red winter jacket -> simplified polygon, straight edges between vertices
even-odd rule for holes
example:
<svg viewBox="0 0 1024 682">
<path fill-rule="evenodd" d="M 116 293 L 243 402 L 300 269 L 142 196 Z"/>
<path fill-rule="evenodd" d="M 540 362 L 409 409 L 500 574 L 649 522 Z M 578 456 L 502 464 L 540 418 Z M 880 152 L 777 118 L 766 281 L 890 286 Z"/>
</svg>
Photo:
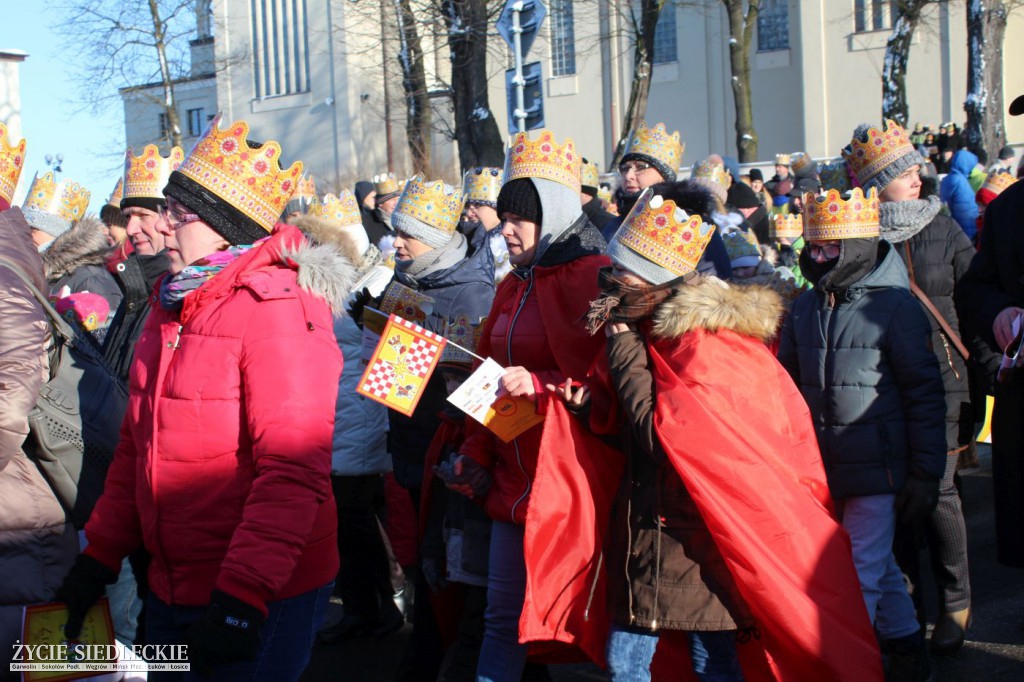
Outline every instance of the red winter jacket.
<svg viewBox="0 0 1024 682">
<path fill-rule="evenodd" d="M 264 610 L 267 602 L 295 596 L 328 583 L 337 574 L 336 513 L 330 482 L 334 405 L 343 361 L 333 333 L 331 308 L 323 298 L 300 287 L 297 280 L 321 282 L 341 299 L 352 267 L 331 247 L 308 245 L 296 227 L 278 225 L 270 239 L 239 258 L 187 297 L 180 314 L 166 311 L 151 297 L 153 311 L 138 342 L 131 372 L 129 407 L 103 493 L 86 528 L 88 554 L 116 571 L 122 558 L 143 545 L 152 556 L 148 582 L 155 595 L 169 605 L 207 605 L 214 587 Z"/>
</svg>

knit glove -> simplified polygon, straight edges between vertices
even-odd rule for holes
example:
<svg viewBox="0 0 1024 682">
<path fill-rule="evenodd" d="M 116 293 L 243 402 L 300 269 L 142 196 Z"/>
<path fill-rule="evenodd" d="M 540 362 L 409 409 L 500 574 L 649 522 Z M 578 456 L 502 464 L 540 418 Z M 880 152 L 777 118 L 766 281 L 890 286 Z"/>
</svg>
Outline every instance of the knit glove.
<svg viewBox="0 0 1024 682">
<path fill-rule="evenodd" d="M 85 554 L 79 554 L 74 564 L 55 594 L 55 601 L 66 602 L 68 612 L 68 619 L 64 627 L 65 637 L 70 640 L 76 640 L 80 635 L 84 620 L 89 610 L 105 592 L 106 586 L 117 581 L 117 574 L 99 561 Z"/>
<path fill-rule="evenodd" d="M 490 490 L 493 480 L 491 475 L 483 466 L 473 459 L 460 454 L 451 461 L 445 461 L 433 467 L 434 473 L 451 489 L 472 499 L 484 498 Z"/>
<path fill-rule="evenodd" d="M 939 479 L 912 471 L 903 488 L 896 498 L 895 507 L 899 521 L 904 524 L 913 524 L 924 520 L 937 506 L 939 494 Z"/>
<path fill-rule="evenodd" d="M 260 629 L 265 619 L 260 610 L 219 590 L 214 590 L 211 595 L 211 602 L 202 618 L 190 628 L 186 634 L 189 660 L 193 670 L 202 675 L 209 675 L 214 667 L 230 663 L 255 660 L 260 646 Z"/>
<path fill-rule="evenodd" d="M 348 308 L 348 312 L 353 321 L 361 328 L 363 327 L 363 312 L 365 307 L 375 300 L 368 288 L 364 288 L 354 295 L 353 300 Z"/>
</svg>

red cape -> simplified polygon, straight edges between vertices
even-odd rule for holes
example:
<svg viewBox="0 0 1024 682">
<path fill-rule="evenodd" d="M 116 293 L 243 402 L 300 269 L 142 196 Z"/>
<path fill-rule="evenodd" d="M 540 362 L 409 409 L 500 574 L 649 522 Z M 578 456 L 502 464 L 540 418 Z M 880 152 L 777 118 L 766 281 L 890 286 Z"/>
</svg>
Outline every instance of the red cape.
<svg viewBox="0 0 1024 682">
<path fill-rule="evenodd" d="M 654 423 L 659 440 L 697 505 L 745 601 L 758 622 L 761 637 L 750 644 L 764 649 L 763 658 L 746 651 L 743 658 L 748 679 L 806 680 L 882 680 L 883 674 L 877 642 L 866 610 L 852 557 L 849 537 L 831 513 L 831 500 L 808 408 L 785 370 L 760 341 L 728 331 L 710 332 L 697 329 L 678 338 L 647 342 L 657 398 Z M 756 658 L 767 659 L 767 667 L 749 666 L 745 663 Z"/>
</svg>

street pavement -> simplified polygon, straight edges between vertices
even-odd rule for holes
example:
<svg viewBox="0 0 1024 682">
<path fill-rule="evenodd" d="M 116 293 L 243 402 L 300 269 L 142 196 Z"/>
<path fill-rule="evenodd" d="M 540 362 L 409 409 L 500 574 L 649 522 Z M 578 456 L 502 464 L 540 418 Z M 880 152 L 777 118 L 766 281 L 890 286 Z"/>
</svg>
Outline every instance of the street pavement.
<svg viewBox="0 0 1024 682">
<path fill-rule="evenodd" d="M 974 620 L 963 649 L 955 655 L 943 656 L 933 655 L 934 682 L 1024 682 L 1024 570 L 1006 568 L 996 562 L 993 518 L 990 451 L 988 446 L 979 446 L 980 468 L 963 472 L 961 489 L 967 523 Z M 314 648 L 310 665 L 302 678 L 302 682 L 373 682 L 394 680 L 411 632 L 411 626 L 407 625 L 396 634 L 384 639 L 363 638 L 333 645 L 319 645 Z M 589 682 L 607 679 L 595 665 L 563 665 L 549 667 L 554 682 Z M 922 586 L 930 629 L 938 610 L 934 587 L 927 583 Z"/>
</svg>

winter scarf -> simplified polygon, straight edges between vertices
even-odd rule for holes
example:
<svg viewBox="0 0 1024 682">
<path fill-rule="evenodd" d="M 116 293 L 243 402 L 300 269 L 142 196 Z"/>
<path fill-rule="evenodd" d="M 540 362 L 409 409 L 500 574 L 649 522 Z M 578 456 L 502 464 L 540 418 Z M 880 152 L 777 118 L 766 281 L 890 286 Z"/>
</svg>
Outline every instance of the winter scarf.
<svg viewBox="0 0 1024 682">
<path fill-rule="evenodd" d="M 396 270 L 414 280 L 424 277 L 436 272 L 450 268 L 465 258 L 467 251 L 467 241 L 461 233 L 456 232 L 445 246 L 432 249 L 416 258 L 405 260 L 396 260 Z"/>
<path fill-rule="evenodd" d="M 657 308 L 682 285 L 694 277 L 697 273 L 691 272 L 664 284 L 641 286 L 632 285 L 612 274 L 612 267 L 604 267 L 599 270 L 598 282 L 601 292 L 599 298 L 591 302 L 590 309 L 586 315 L 586 330 L 593 336 L 608 321 L 619 323 L 634 323 L 652 316 Z"/>
<path fill-rule="evenodd" d="M 880 225 L 882 237 L 891 243 L 896 244 L 907 241 L 919 232 L 935 218 L 942 206 L 941 200 L 936 196 L 931 196 L 926 199 L 913 200 L 897 202 L 883 202 L 880 206 Z"/>
<path fill-rule="evenodd" d="M 161 307 L 169 311 L 177 311 L 181 309 L 185 297 L 211 279 L 224 269 L 264 240 L 260 240 L 254 244 L 233 246 L 205 257 L 186 267 L 179 273 L 170 277 L 166 277 L 161 284 L 159 295 Z"/>
</svg>

